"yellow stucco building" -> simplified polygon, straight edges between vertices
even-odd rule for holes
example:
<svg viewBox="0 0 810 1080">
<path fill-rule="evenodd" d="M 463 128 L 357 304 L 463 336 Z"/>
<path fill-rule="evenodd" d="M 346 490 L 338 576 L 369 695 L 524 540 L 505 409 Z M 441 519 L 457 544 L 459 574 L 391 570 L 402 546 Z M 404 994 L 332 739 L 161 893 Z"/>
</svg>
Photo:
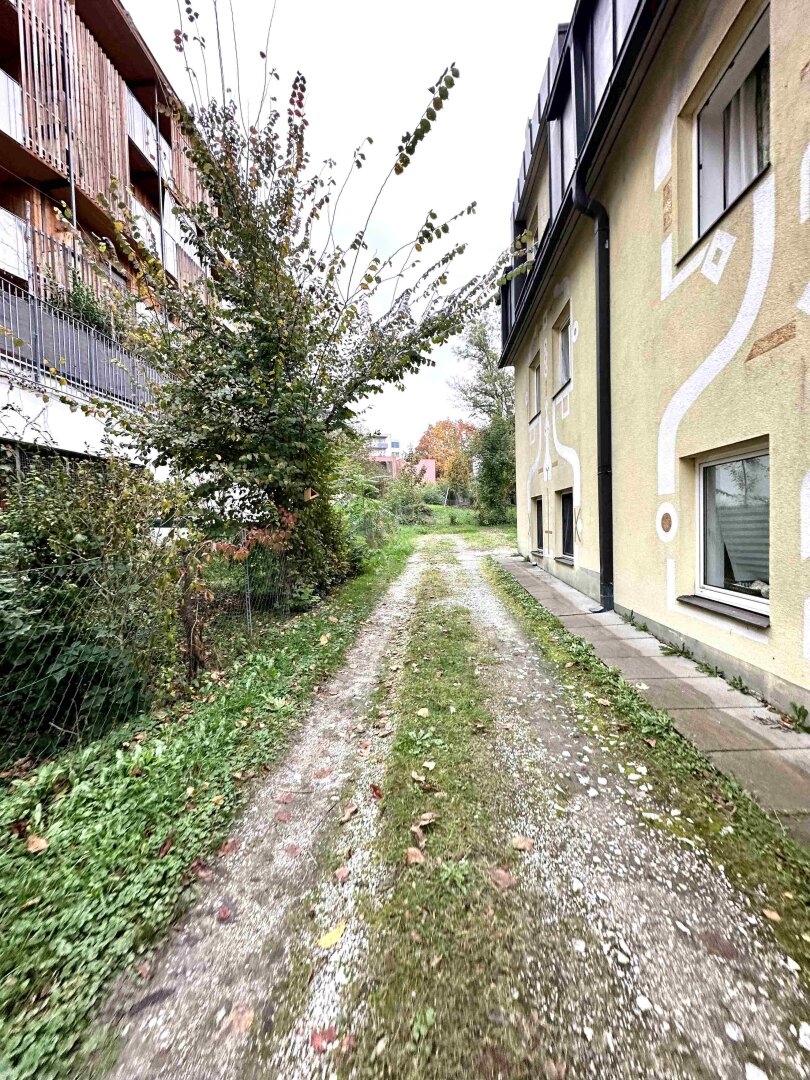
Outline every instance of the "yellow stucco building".
<svg viewBox="0 0 810 1080">
<path fill-rule="evenodd" d="M 518 530 L 521 553 L 606 607 L 631 613 L 661 638 L 690 647 L 696 657 L 735 675 L 787 712 L 792 701 L 810 706 L 810 6 L 803 0 L 578 0 L 570 24 L 559 27 L 527 134 L 512 217 L 516 272 L 502 288 L 503 364 L 515 366 Z"/>
</svg>

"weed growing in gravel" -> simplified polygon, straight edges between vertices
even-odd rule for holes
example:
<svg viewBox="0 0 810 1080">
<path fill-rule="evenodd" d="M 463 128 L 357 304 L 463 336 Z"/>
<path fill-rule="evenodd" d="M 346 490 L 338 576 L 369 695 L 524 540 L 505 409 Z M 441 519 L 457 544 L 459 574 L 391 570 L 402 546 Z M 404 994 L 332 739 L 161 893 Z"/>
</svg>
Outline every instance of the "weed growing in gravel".
<svg viewBox="0 0 810 1080">
<path fill-rule="evenodd" d="M 688 839 L 689 833 L 702 837 L 716 860 L 724 865 L 727 873 L 748 892 L 756 909 L 777 911 L 778 921 L 772 920 L 773 931 L 790 954 L 802 967 L 802 977 L 807 984 L 810 967 L 810 852 L 798 845 L 753 801 L 735 780 L 719 772 L 692 743 L 678 735 L 667 712 L 655 710 L 622 676 L 617 669 L 606 667 L 586 641 L 565 630 L 560 620 L 532 598 L 514 578 L 491 559 L 484 561 L 484 572 L 514 615 L 550 660 L 558 664 L 564 681 L 575 685 L 572 695 L 589 731 L 596 725 L 604 734 L 619 737 L 625 757 L 648 762 L 648 777 L 661 801 L 671 805 L 674 782 L 677 786 L 677 804 L 682 810 L 679 828 Z"/>
<path fill-rule="evenodd" d="M 201 686 L 196 701 L 173 712 L 144 717 L 39 767 L 34 775 L 15 781 L 0 796 L 0 924 L 0 1077 L 45 1080 L 71 1075 L 71 1058 L 95 1004 L 112 974 L 128 965 L 169 924 L 209 853 L 216 849 L 243 800 L 246 782 L 277 757 L 313 688 L 340 664 L 350 643 L 391 580 L 399 573 L 413 546 L 412 535 L 401 533 L 377 555 L 369 569 L 311 612 L 267 629 L 248 654 L 225 672 L 211 674 Z"/>
</svg>

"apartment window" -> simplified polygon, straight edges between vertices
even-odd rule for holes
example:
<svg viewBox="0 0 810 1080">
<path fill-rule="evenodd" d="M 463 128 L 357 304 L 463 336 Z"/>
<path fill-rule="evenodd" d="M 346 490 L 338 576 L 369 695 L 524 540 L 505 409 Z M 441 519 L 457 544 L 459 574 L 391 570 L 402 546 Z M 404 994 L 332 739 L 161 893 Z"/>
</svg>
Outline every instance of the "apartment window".
<svg viewBox="0 0 810 1080">
<path fill-rule="evenodd" d="M 530 369 L 531 385 L 530 393 L 533 406 L 532 417 L 540 413 L 542 400 L 542 370 L 539 355 Z"/>
<path fill-rule="evenodd" d="M 699 465 L 700 528 L 701 551 L 699 593 L 736 606 L 768 611 L 769 603 L 769 555 L 770 465 L 768 449 L 757 452 L 706 460 Z"/>
<path fill-rule="evenodd" d="M 571 331 L 570 318 L 566 318 L 560 327 L 558 334 L 558 390 L 566 385 L 571 379 Z"/>
<path fill-rule="evenodd" d="M 766 168 L 770 160 L 770 86 L 769 9 L 766 9 L 740 48 L 731 64 L 698 114 L 698 215 L 699 233 L 703 234 L 722 213 Z"/>
<path fill-rule="evenodd" d="M 588 123 L 592 118 L 600 103 L 612 71 L 614 59 L 613 36 L 613 0 L 597 0 L 593 12 L 589 28 L 586 49 L 587 105 L 589 110 Z"/>
<path fill-rule="evenodd" d="M 562 555 L 573 558 L 574 552 L 574 522 L 573 495 L 572 491 L 560 493 L 561 523 Z"/>
<path fill-rule="evenodd" d="M 543 505 L 542 498 L 535 498 L 536 542 L 536 550 L 542 552 L 544 548 L 544 535 L 543 512 Z"/>
</svg>

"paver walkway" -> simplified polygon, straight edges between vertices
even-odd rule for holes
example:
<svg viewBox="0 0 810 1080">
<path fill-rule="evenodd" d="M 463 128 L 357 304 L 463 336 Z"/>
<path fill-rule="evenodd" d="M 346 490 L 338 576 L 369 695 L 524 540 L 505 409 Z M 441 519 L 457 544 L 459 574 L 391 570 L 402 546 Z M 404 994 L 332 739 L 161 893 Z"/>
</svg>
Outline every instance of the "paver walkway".
<svg viewBox="0 0 810 1080">
<path fill-rule="evenodd" d="M 696 663 L 683 657 L 663 655 L 660 640 L 628 623 L 616 612 L 594 612 L 594 600 L 519 557 L 502 558 L 499 563 L 544 607 L 560 618 L 566 629 L 591 643 L 597 655 L 608 665 L 618 668 L 655 708 L 667 710 L 678 731 L 712 759 L 719 769 L 735 777 L 763 807 L 776 815 L 795 838 L 810 844 L 810 735 L 786 730 L 774 713 L 753 696 L 735 690 L 725 680 L 702 673 Z"/>
</svg>

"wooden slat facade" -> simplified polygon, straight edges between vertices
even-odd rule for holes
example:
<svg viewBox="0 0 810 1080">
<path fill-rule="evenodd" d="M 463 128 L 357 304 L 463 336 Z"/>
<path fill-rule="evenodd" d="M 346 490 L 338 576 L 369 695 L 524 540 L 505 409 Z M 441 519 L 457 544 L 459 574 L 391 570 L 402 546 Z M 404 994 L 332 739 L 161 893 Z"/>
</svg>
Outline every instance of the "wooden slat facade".
<svg viewBox="0 0 810 1080">
<path fill-rule="evenodd" d="M 103 200 L 111 197 L 113 178 L 117 179 L 121 193 L 142 185 L 142 162 L 132 165 L 139 183 L 130 172 L 131 149 L 127 120 L 128 85 L 85 23 L 78 17 L 74 3 L 60 0 L 18 0 L 19 42 L 23 113 L 21 141 L 25 148 L 66 181 L 70 178 L 70 156 L 73 152 L 73 177 L 77 192 L 93 202 L 96 231 L 103 221 Z M 183 203 L 196 202 L 204 196 L 194 170 L 184 152 L 185 141 L 175 121 L 171 125 L 171 176 L 163 179 Z M 48 235 L 64 234 L 64 227 L 56 227 L 57 215 L 39 205 L 49 189 L 44 186 L 38 191 L 29 187 L 28 221 Z M 67 183 L 49 196 L 55 210 L 57 203 L 69 204 L 69 187 Z M 151 198 L 153 212 L 159 213 L 160 195 L 155 173 Z M 195 276 L 193 260 L 183 257 L 183 280 Z M 79 205 L 79 226 L 85 225 Z M 12 197 L 0 198 L 0 206 Z M 145 50 L 143 56 L 153 64 Z"/>
</svg>

